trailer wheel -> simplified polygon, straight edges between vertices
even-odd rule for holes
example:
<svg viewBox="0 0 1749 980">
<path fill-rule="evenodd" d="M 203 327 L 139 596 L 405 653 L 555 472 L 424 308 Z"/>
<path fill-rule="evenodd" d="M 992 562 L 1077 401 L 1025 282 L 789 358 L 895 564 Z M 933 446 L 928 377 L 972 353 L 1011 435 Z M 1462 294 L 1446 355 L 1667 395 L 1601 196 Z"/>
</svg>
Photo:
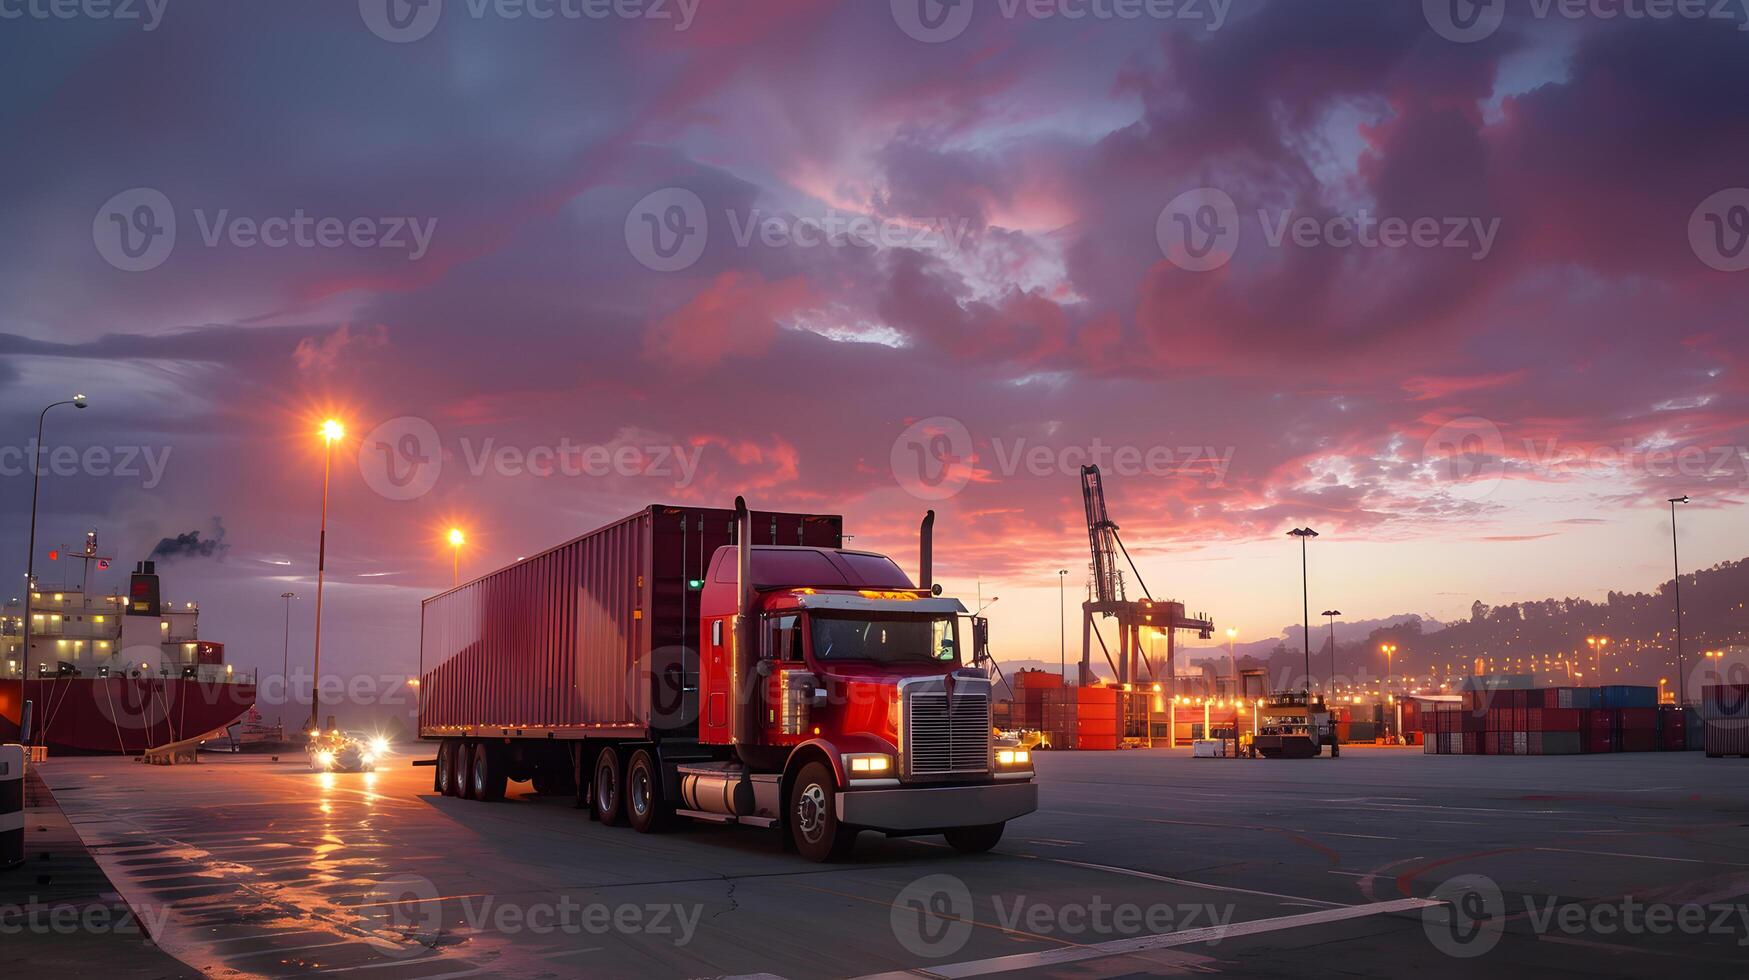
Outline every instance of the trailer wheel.
<svg viewBox="0 0 1749 980">
<path fill-rule="evenodd" d="M 663 796 L 663 785 L 661 772 L 652 752 L 647 749 L 640 749 L 633 753 L 626 771 L 625 786 L 625 807 L 629 823 L 639 833 L 652 833 L 664 830 L 669 823 L 670 810 Z"/>
<path fill-rule="evenodd" d="M 836 786 L 832 770 L 823 762 L 810 762 L 801 769 L 793 785 L 787 809 L 788 822 L 795 847 L 804 858 L 814 862 L 824 862 L 842 859 L 852 850 L 858 832 L 839 823 L 836 814 Z"/>
<path fill-rule="evenodd" d="M 1002 838 L 1005 828 L 1005 823 L 991 824 L 947 829 L 944 834 L 948 843 L 958 851 L 969 854 L 984 853 L 993 848 Z"/>
<path fill-rule="evenodd" d="M 454 766 L 454 778 L 457 788 L 457 797 L 464 799 L 475 799 L 473 781 L 471 777 L 477 745 L 471 741 L 464 741 L 458 744 Z"/>
<path fill-rule="evenodd" d="M 446 739 L 439 744 L 436 756 L 435 775 L 435 791 L 444 796 L 459 796 L 455 783 L 455 761 L 457 744 L 452 740 Z"/>
<path fill-rule="evenodd" d="M 474 748 L 470 775 L 472 783 L 472 798 L 487 802 L 500 802 L 505 798 L 506 786 L 503 752 L 499 746 L 487 743 L 479 743 Z"/>
<path fill-rule="evenodd" d="M 606 826 L 620 826 L 624 821 L 622 768 L 616 746 L 607 745 L 600 750 L 596 759 L 592 784 L 595 818 Z"/>
</svg>

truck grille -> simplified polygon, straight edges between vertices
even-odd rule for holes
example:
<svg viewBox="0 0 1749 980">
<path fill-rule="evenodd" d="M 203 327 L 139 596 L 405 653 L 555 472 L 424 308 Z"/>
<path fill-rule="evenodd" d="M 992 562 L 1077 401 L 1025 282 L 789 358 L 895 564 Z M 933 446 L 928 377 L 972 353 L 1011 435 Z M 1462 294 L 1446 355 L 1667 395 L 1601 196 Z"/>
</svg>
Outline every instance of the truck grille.
<svg viewBox="0 0 1749 980">
<path fill-rule="evenodd" d="M 906 692 L 907 722 L 903 749 L 906 774 L 925 778 L 988 773 L 990 768 L 991 712 L 988 686 L 962 682 L 951 697 L 944 690 L 919 690 Z"/>
</svg>

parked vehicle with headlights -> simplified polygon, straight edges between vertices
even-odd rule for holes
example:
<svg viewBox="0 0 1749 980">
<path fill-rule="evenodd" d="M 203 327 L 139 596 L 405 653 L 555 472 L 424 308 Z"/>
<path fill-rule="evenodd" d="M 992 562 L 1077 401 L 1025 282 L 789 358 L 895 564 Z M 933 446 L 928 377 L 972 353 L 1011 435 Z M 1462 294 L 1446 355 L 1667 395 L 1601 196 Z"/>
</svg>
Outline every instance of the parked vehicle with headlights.
<svg viewBox="0 0 1749 980">
<path fill-rule="evenodd" d="M 385 738 L 360 732 L 329 731 L 313 733 L 306 749 L 312 770 L 318 772 L 371 772 L 390 753 L 390 746 Z"/>
<path fill-rule="evenodd" d="M 735 511 L 657 505 L 423 602 L 419 734 L 438 743 L 435 789 L 448 796 L 501 800 L 508 780 L 532 780 L 541 792 L 574 792 L 596 820 L 652 833 L 676 818 L 781 829 L 800 854 L 816 862 L 843 856 L 863 830 L 894 836 L 941 834 L 962 852 L 984 852 L 1000 841 L 1006 822 L 1036 810 L 1038 794 L 1028 749 L 994 744 L 991 678 L 965 658 L 960 628 L 966 607 L 934 587 L 931 574 L 932 511 L 922 524 L 918 583 L 882 554 L 844 549 L 841 517 L 751 512 L 738 497 Z"/>
</svg>

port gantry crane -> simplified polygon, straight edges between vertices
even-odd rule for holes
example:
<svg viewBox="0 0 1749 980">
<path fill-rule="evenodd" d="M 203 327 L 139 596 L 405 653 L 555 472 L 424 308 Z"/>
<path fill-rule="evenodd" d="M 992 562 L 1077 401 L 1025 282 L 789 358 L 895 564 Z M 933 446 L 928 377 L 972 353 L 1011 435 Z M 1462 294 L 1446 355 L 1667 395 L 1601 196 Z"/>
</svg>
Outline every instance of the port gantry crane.
<svg viewBox="0 0 1749 980">
<path fill-rule="evenodd" d="M 1163 632 L 1167 641 L 1165 678 L 1153 678 L 1164 684 L 1165 693 L 1171 694 L 1175 675 L 1176 632 L 1181 629 L 1195 630 L 1202 639 L 1212 638 L 1214 625 L 1206 614 L 1188 615 L 1182 602 L 1152 598 L 1107 511 L 1099 469 L 1095 464 L 1081 467 L 1081 482 L 1091 553 L 1091 597 L 1083 603 L 1083 639 L 1079 683 L 1084 686 L 1095 682 L 1091 659 L 1091 643 L 1096 637 L 1120 684 L 1136 684 L 1138 662 L 1147 663 L 1142 651 L 1143 630 Z M 1118 658 L 1114 663 L 1095 622 L 1095 615 L 1117 619 L 1119 629 Z M 1120 553 L 1145 597 L 1139 601 L 1126 598 L 1123 573 L 1117 564 Z"/>
</svg>

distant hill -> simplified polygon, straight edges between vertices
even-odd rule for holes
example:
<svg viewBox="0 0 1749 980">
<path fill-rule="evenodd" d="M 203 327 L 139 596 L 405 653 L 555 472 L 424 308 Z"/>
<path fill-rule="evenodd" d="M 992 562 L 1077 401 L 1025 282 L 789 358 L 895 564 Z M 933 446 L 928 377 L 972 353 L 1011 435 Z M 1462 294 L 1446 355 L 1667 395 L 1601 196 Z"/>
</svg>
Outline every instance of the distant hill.
<svg viewBox="0 0 1749 980">
<path fill-rule="evenodd" d="M 1673 583 L 1665 581 L 1652 593 L 1609 592 L 1603 602 L 1574 598 L 1552 598 L 1494 606 L 1476 600 L 1468 620 L 1429 631 L 1417 620 L 1372 630 L 1362 640 L 1345 642 L 1340 633 L 1335 653 L 1338 673 L 1367 678 L 1381 677 L 1386 667 L 1380 644 L 1396 644 L 1395 675 L 1468 675 L 1480 659 L 1485 669 L 1502 672 L 1534 672 L 1573 677 L 1576 684 L 1618 683 L 1655 684 L 1662 678 L 1676 683 Z M 1682 577 L 1683 649 L 1692 684 L 1702 651 L 1749 643 L 1749 559 L 1722 563 Z M 1314 629 L 1313 673 L 1316 678 L 1328 672 L 1330 649 Z M 1608 644 L 1593 647 L 1586 638 L 1608 638 Z"/>
<path fill-rule="evenodd" d="M 1654 592 L 1609 592 L 1603 602 L 1577 598 L 1551 598 L 1494 606 L 1476 600 L 1468 620 L 1446 624 L 1418 613 L 1336 624 L 1335 669 L 1340 678 L 1374 682 L 1386 673 L 1382 644 L 1395 644 L 1393 673 L 1400 678 L 1460 676 L 1472 673 L 1479 658 L 1485 671 L 1539 673 L 1561 680 L 1571 675 L 1574 684 L 1625 683 L 1656 685 L 1662 677 L 1675 684 L 1674 605 L 1671 582 L 1665 581 Z M 1692 689 L 1705 651 L 1749 644 L 1749 559 L 1721 563 L 1682 577 L 1683 647 Z M 1241 667 L 1266 667 L 1275 686 L 1297 686 L 1304 669 L 1303 640 L 1297 623 L 1277 638 L 1236 645 Z M 1331 647 L 1327 631 L 1315 624 L 1312 633 L 1312 677 L 1317 684 L 1331 672 Z M 1226 653 L 1201 646 L 1183 649 L 1186 663 L 1210 662 L 1226 673 Z M 1028 667 L 1056 672 L 1057 661 L 1002 660 L 1005 673 Z M 1096 649 L 1095 662 L 1101 676 L 1110 674 Z M 1587 645 L 1587 637 L 1609 638 L 1600 648 Z M 1072 677 L 1079 650 L 1071 650 L 1070 671 Z"/>
</svg>

